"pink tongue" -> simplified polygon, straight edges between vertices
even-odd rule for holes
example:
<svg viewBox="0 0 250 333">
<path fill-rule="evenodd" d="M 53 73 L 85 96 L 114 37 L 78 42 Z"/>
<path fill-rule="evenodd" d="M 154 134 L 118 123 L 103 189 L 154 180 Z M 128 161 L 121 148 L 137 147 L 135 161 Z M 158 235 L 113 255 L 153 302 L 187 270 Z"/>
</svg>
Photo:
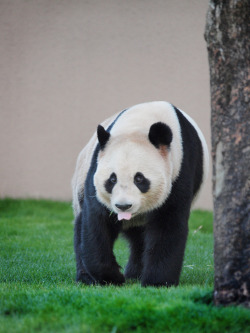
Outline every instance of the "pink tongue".
<svg viewBox="0 0 250 333">
<path fill-rule="evenodd" d="M 118 214 L 118 220 L 123 220 L 121 219 L 130 220 L 132 215 L 130 212 L 121 212 L 119 213 Z"/>
</svg>

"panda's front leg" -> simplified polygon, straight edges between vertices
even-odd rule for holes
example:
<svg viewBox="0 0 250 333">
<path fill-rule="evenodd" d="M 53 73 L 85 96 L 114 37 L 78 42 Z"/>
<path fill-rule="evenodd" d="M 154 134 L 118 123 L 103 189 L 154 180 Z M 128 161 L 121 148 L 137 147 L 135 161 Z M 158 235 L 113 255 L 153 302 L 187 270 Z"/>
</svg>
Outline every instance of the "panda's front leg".
<svg viewBox="0 0 250 333">
<path fill-rule="evenodd" d="M 109 216 L 109 212 L 102 207 L 99 209 L 91 209 L 83 209 L 82 218 L 81 252 L 82 263 L 87 274 L 91 277 L 90 282 L 94 281 L 94 283 L 103 284 L 115 284 L 119 285 L 125 282 L 124 276 L 120 272 L 120 267 L 116 261 L 113 251 L 114 242 L 118 235 L 119 231 L 119 226 L 111 222 Z M 88 280 L 83 282 L 88 284 Z"/>
<path fill-rule="evenodd" d="M 124 236 L 126 237 L 129 242 L 130 248 L 130 254 L 128 262 L 125 269 L 125 276 L 126 280 L 131 279 L 140 279 L 141 277 L 143 265 L 142 267 L 142 259 L 144 247 L 144 228 L 142 227 L 133 227 L 123 231 Z"/>
<path fill-rule="evenodd" d="M 188 231 L 188 214 L 181 214 L 178 212 L 166 215 L 158 214 L 153 214 L 146 228 L 145 235 L 145 247 L 143 259 L 143 270 L 141 282 L 143 286 L 165 286 L 169 287 L 178 285 L 182 267 L 184 254 Z"/>
<path fill-rule="evenodd" d="M 75 221 L 74 230 L 74 245 L 76 264 L 76 282 L 81 282 L 90 285 L 90 284 L 94 284 L 94 280 L 86 271 L 83 264 L 81 252 L 81 248 L 82 230 L 82 214 L 80 211 L 80 214 L 76 217 Z"/>
</svg>

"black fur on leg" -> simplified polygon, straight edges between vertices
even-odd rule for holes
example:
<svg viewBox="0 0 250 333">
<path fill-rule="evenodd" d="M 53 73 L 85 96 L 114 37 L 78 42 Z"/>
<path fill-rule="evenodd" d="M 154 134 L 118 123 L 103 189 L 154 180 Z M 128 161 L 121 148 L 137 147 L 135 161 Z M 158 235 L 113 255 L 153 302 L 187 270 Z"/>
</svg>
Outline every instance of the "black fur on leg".
<svg viewBox="0 0 250 333">
<path fill-rule="evenodd" d="M 143 259 L 143 264 L 144 264 L 141 282 L 143 286 L 164 286 L 169 287 L 178 285 L 181 272 L 184 254 L 188 231 L 188 222 L 189 210 L 175 209 L 173 212 L 170 208 L 167 214 L 164 214 L 164 211 L 158 210 L 151 214 L 150 219 L 145 231 L 145 249 Z"/>
<path fill-rule="evenodd" d="M 76 261 L 76 282 L 81 282 L 87 284 L 94 284 L 94 279 L 87 273 L 86 273 L 81 257 L 81 242 L 82 226 L 81 222 L 82 216 L 81 212 L 76 218 L 75 220 L 74 231 L 74 246 Z"/>
<path fill-rule="evenodd" d="M 129 279 L 140 279 L 141 277 L 143 265 L 142 267 L 142 257 L 144 249 L 144 228 L 142 227 L 135 227 L 127 230 L 123 231 L 124 236 L 128 239 L 130 246 L 130 257 L 125 269 L 125 276 L 126 280 Z"/>
<path fill-rule="evenodd" d="M 87 273 L 84 273 L 83 271 L 79 273 L 76 278 L 76 282 L 78 282 L 88 285 L 94 285 L 96 283 L 94 279 Z"/>
<path fill-rule="evenodd" d="M 110 217 L 110 212 L 99 203 L 94 196 L 86 196 L 83 205 L 80 224 L 81 224 L 80 254 L 83 270 L 85 275 L 81 276 L 84 284 L 89 282 L 89 280 L 101 285 L 110 284 L 122 285 L 125 281 L 124 277 L 120 272 L 120 267 L 116 261 L 113 251 L 114 242 L 118 235 L 121 224 L 114 221 L 114 217 Z"/>
</svg>

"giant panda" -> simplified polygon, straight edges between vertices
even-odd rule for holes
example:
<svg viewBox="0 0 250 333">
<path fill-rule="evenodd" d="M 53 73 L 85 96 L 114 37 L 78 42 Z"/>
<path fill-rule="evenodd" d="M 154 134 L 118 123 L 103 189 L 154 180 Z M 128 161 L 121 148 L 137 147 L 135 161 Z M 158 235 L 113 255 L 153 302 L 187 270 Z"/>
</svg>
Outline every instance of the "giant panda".
<svg viewBox="0 0 250 333">
<path fill-rule="evenodd" d="M 73 192 L 73 205 L 75 217 L 74 236 L 74 247 L 76 259 L 76 281 L 86 284 L 122 284 L 128 279 L 140 279 L 141 286 L 175 286 L 179 283 L 188 231 L 188 222 L 191 206 L 199 191 L 208 171 L 208 151 L 205 139 L 197 125 L 191 117 L 168 102 L 158 101 L 135 105 L 113 116 L 98 126 L 97 131 L 79 155 L 72 182 Z M 123 234 L 130 244 L 130 256 L 123 275 L 113 253 L 113 247 L 119 233 Z"/>
</svg>

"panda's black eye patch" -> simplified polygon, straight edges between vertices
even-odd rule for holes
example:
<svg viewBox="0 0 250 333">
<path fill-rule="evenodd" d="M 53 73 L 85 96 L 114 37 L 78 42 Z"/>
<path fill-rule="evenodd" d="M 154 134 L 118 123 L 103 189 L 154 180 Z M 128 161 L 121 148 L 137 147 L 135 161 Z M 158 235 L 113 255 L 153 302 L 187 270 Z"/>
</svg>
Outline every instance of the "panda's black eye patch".
<svg viewBox="0 0 250 333">
<path fill-rule="evenodd" d="M 141 172 L 137 172 L 134 177 L 134 183 L 142 193 L 146 193 L 149 190 L 150 186 L 150 181 L 146 178 L 145 177 Z"/>
<path fill-rule="evenodd" d="M 117 177 L 115 173 L 112 173 L 109 178 L 110 179 L 107 179 L 104 185 L 105 188 L 107 192 L 111 194 L 113 189 L 113 188 L 117 182 Z"/>
</svg>

